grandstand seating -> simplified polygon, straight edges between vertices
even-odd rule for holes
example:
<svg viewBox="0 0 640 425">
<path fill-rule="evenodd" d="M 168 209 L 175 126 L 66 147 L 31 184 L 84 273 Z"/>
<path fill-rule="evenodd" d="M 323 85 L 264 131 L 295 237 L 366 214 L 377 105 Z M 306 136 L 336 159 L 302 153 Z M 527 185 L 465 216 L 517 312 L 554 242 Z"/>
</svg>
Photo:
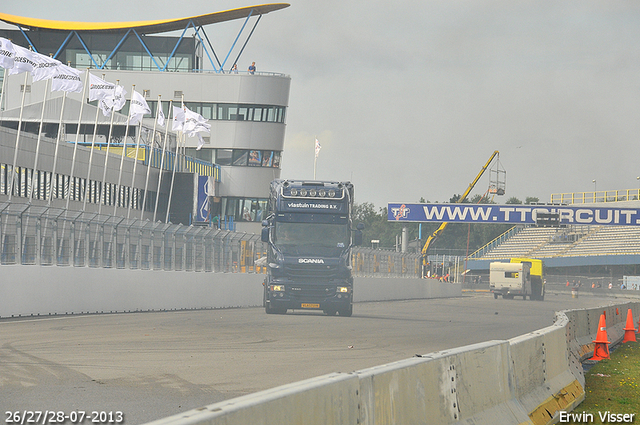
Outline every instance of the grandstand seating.
<svg viewBox="0 0 640 425">
<path fill-rule="evenodd" d="M 632 226 L 601 226 L 597 231 L 583 238 L 563 254 L 567 256 L 613 255 L 630 254 L 636 254 L 640 253 L 640 228 Z"/>
<path fill-rule="evenodd" d="M 503 258 L 527 256 L 535 249 L 551 240 L 557 232 L 557 228 L 547 228 L 525 227 L 519 232 L 515 234 L 502 243 L 494 247 L 484 254 L 481 258 Z"/>
<path fill-rule="evenodd" d="M 561 228 L 539 228 L 531 226 L 523 229 L 499 244 L 488 250 L 478 258 L 487 259 L 497 259 L 515 257 L 547 258 L 558 257 L 589 256 L 606 255 L 640 254 L 640 227 L 634 226 L 572 226 Z"/>
</svg>

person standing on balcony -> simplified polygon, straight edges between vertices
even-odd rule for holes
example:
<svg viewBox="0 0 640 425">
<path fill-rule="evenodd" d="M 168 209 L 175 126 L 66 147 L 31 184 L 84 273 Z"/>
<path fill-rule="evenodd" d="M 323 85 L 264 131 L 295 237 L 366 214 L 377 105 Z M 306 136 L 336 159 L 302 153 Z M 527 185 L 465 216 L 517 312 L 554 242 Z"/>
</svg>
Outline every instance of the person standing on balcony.
<svg viewBox="0 0 640 425">
<path fill-rule="evenodd" d="M 249 66 L 248 71 L 249 73 L 253 75 L 256 71 L 256 69 L 255 62 L 251 62 L 253 63 Z"/>
</svg>

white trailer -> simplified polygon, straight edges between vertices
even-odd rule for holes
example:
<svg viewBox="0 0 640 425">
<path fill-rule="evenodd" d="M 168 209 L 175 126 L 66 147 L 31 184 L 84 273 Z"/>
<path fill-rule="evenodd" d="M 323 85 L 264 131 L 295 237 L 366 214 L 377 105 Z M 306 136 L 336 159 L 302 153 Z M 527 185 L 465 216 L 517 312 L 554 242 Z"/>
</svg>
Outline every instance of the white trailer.
<svg viewBox="0 0 640 425">
<path fill-rule="evenodd" d="M 496 299 L 500 295 L 505 299 L 512 299 L 516 296 L 522 296 L 525 300 L 528 295 L 531 299 L 532 294 L 531 275 L 530 270 L 531 266 L 528 262 L 518 263 L 491 262 L 490 267 L 490 289 Z"/>
</svg>

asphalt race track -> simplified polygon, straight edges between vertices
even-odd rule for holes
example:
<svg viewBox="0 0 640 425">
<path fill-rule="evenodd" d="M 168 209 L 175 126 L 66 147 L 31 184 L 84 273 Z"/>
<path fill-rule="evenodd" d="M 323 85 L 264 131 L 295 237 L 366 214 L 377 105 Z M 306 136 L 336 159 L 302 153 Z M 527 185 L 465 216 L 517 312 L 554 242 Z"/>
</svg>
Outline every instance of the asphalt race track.
<svg viewBox="0 0 640 425">
<path fill-rule="evenodd" d="M 297 312 L 284 315 L 266 315 L 262 308 L 116 314 L 12 319 L 0 319 L 0 410 L 6 422 L 7 411 L 123 411 L 127 424 L 139 424 L 233 397 L 332 372 L 349 372 L 408 358 L 412 356 L 494 339 L 508 339 L 552 324 L 555 311 L 613 304 L 623 299 L 582 296 L 576 299 L 566 294 L 548 294 L 545 302 L 495 299 L 488 293 L 466 294 L 462 298 L 363 303 L 355 304 L 352 318 L 325 316 L 316 312 Z"/>
</svg>

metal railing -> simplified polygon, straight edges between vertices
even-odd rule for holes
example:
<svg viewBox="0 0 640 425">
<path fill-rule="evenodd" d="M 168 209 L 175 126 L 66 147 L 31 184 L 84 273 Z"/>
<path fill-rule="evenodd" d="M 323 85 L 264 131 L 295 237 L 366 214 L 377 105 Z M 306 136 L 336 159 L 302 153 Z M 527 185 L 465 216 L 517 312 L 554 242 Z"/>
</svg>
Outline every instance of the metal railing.
<svg viewBox="0 0 640 425">
<path fill-rule="evenodd" d="M 267 244 L 260 240 L 260 235 L 223 230 L 206 226 L 186 226 L 103 215 L 95 213 L 70 211 L 62 209 L 9 202 L 0 204 L 0 265 L 34 265 L 176 271 L 246 273 L 266 273 L 266 268 L 255 263 L 266 255 Z M 363 248 L 354 248 L 352 256 L 354 276 L 415 277 L 420 275 L 420 254 L 401 253 Z"/>
<path fill-rule="evenodd" d="M 525 227 L 516 225 L 509 229 L 486 244 L 468 256 L 469 259 L 473 259 L 480 258 L 492 249 L 501 244 L 522 230 Z"/>
<path fill-rule="evenodd" d="M 552 193 L 550 203 L 574 204 L 594 203 L 609 202 L 616 202 L 638 200 L 640 199 L 640 188 L 636 189 L 616 190 L 584 192 L 562 193 L 553 194 Z"/>
</svg>

